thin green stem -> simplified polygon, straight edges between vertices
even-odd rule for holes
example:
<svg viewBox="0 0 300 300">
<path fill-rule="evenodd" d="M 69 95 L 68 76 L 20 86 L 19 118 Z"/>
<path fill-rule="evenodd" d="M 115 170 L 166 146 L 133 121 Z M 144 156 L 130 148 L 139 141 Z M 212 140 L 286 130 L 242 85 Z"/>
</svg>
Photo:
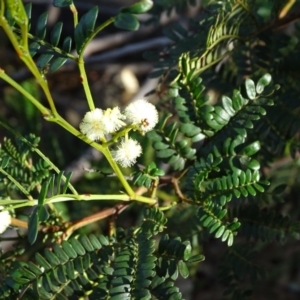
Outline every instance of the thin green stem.
<svg viewBox="0 0 300 300">
<path fill-rule="evenodd" d="M 73 15 L 73 19 L 74 27 L 75 29 L 78 23 L 78 14 L 76 6 L 75 6 L 73 2 L 70 6 L 70 9 Z"/>
<path fill-rule="evenodd" d="M 53 114 L 57 113 L 56 107 L 55 106 L 54 101 L 50 92 L 48 84 L 46 78 L 42 75 L 41 74 L 31 56 L 27 53 L 26 55 L 22 55 L 20 58 L 26 65 L 34 76 L 38 82 L 42 89 L 47 99 L 51 110 Z"/>
<path fill-rule="evenodd" d="M 154 182 L 152 186 L 151 198 L 156 198 L 157 192 L 159 181 L 159 177 L 153 177 L 152 180 L 153 178 Z"/>
<path fill-rule="evenodd" d="M 78 64 L 80 75 L 81 82 L 83 86 L 87 101 L 90 111 L 95 109 L 95 105 L 93 99 L 88 81 L 83 59 L 78 58 Z"/>
<path fill-rule="evenodd" d="M 115 144 L 119 138 L 121 138 L 127 135 L 132 130 L 137 130 L 139 129 L 137 125 L 127 125 L 124 129 L 113 135 L 113 136 L 109 141 L 102 145 L 105 147 L 109 147 L 111 145 Z"/>
<path fill-rule="evenodd" d="M 77 200 L 78 201 L 87 201 L 100 200 L 121 201 L 131 201 L 132 199 L 126 194 L 119 194 L 113 195 L 115 194 L 110 195 L 94 194 L 72 195 L 74 194 L 61 194 L 46 199 L 44 203 L 46 204 L 53 203 L 71 201 Z"/>
<path fill-rule="evenodd" d="M 128 183 L 126 179 L 120 169 L 116 162 L 114 160 L 109 149 L 104 147 L 102 152 L 104 156 L 105 156 L 109 163 L 112 168 L 123 186 L 128 195 L 132 198 L 135 198 L 135 193 L 131 187 Z"/>
<path fill-rule="evenodd" d="M 160 211 L 164 211 L 168 210 L 177 205 L 177 202 L 172 202 L 171 204 L 166 206 L 160 207 L 159 208 Z"/>
<path fill-rule="evenodd" d="M 161 201 L 168 202 L 176 202 L 177 204 L 178 200 L 178 197 L 175 195 L 173 195 L 162 190 L 157 190 L 157 198 L 161 200 Z"/>
<path fill-rule="evenodd" d="M 84 51 L 90 40 L 91 40 L 101 31 L 112 23 L 114 22 L 114 18 L 112 17 L 97 27 L 85 42 L 80 51 L 77 62 L 78 64 L 80 74 L 81 82 L 83 86 L 87 101 L 90 110 L 94 110 L 95 106 L 88 81 L 85 68 L 84 65 L 84 61 L 83 57 L 84 55 Z"/>
<path fill-rule="evenodd" d="M 1 1 L 1 5 L 0 14 L 1 12 L 0 20 L 0 24 L 15 49 L 15 50 L 19 56 L 22 55 L 22 50 L 20 47 L 19 42 L 11 29 L 4 15 L 3 15 L 5 10 L 4 3 L 4 1 Z"/>
<path fill-rule="evenodd" d="M 136 195 L 135 194 L 134 200 L 141 202 L 146 203 L 153 205 L 157 204 L 157 201 L 158 200 L 154 199 L 147 197 Z"/>
<path fill-rule="evenodd" d="M 38 200 L 32 200 L 18 204 L 15 204 L 7 209 L 8 210 L 14 211 L 15 209 L 24 208 L 22 207 L 36 206 L 38 204 Z M 4 205 L 7 205 L 5 202 Z"/>
<path fill-rule="evenodd" d="M 136 201 L 150 204 L 155 205 L 157 200 L 137 195 L 134 195 L 134 197 L 130 197 L 129 195 L 125 194 L 112 194 L 108 195 L 96 194 L 85 194 L 81 195 L 67 194 L 59 194 L 61 195 L 56 195 L 52 197 L 45 199 L 44 204 L 50 204 L 62 202 L 73 201 L 102 201 L 106 200 L 113 201 L 121 201 L 125 202 Z M 22 207 L 38 205 L 38 199 L 29 200 L 19 199 L 17 200 L 0 200 L 0 204 L 5 206 L 12 205 L 11 207 L 8 207 L 8 210 L 11 210 Z"/>
<path fill-rule="evenodd" d="M 13 208 L 9 207 L 7 208 L 8 205 L 22 204 L 25 203 L 32 203 L 32 207 L 34 205 L 36 205 L 37 201 L 37 200 L 20 199 L 16 199 L 12 200 L 8 199 L 1 200 L 0 198 L 0 205 L 2 206 L 6 206 L 7 210 L 13 210 Z"/>
</svg>

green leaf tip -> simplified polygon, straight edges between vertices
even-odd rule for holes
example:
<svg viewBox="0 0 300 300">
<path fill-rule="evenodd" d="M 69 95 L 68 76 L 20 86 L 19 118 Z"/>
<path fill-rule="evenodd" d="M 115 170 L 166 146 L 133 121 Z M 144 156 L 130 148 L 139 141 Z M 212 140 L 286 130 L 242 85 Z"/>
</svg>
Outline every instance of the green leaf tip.
<svg viewBox="0 0 300 300">
<path fill-rule="evenodd" d="M 256 141 L 243 148 L 243 150 L 238 154 L 243 155 L 251 156 L 253 155 L 259 151 L 261 147 L 261 146 L 259 141 Z"/>
<path fill-rule="evenodd" d="M 260 94 L 261 93 L 262 93 L 265 87 L 270 84 L 270 83 L 272 79 L 271 75 L 268 73 L 267 73 L 261 77 L 257 83 L 256 88 L 256 92 Z"/>
<path fill-rule="evenodd" d="M 96 21 L 98 14 L 98 7 L 96 6 L 91 9 L 85 14 L 83 15 L 75 29 L 75 31 L 74 35 L 75 39 L 76 49 L 79 55 L 82 51 L 83 51 L 86 45 L 89 41 L 94 31 L 94 29 Z"/>
<path fill-rule="evenodd" d="M 122 7 L 121 12 L 125 13 L 136 14 L 141 14 L 146 12 L 150 10 L 153 6 L 153 1 L 149 0 L 143 0 L 139 2 L 132 5 L 128 7 L 123 8 Z"/>
<path fill-rule="evenodd" d="M 126 30 L 134 31 L 138 29 L 139 27 L 139 22 L 137 18 L 133 15 L 128 13 L 125 13 L 121 12 L 123 13 L 118 14 L 115 19 L 114 21 L 114 25 L 118 28 Z"/>
</svg>

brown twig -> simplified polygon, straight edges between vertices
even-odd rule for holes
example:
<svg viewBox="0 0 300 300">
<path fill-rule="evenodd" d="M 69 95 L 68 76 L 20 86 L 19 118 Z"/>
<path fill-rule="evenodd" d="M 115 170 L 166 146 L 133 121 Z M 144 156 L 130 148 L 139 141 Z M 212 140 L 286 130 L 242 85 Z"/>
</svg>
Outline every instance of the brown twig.
<svg viewBox="0 0 300 300">
<path fill-rule="evenodd" d="M 66 239 L 76 230 L 92 223 L 106 218 L 110 216 L 117 215 L 119 214 L 126 209 L 129 205 L 130 204 L 119 204 L 115 206 L 96 213 L 87 217 L 81 219 L 77 221 L 72 223 L 63 234 L 63 238 Z"/>
<path fill-rule="evenodd" d="M 62 226 L 52 225 L 47 226 L 43 225 L 39 225 L 38 230 L 45 233 L 54 232 L 58 232 L 63 231 L 63 239 L 67 238 L 76 230 L 92 223 L 106 218 L 115 214 L 119 214 L 127 208 L 130 204 L 118 204 L 111 208 L 105 209 L 101 211 L 73 222 L 65 222 Z M 11 225 L 15 227 L 28 229 L 28 222 L 14 218 L 11 218 Z"/>
<path fill-rule="evenodd" d="M 179 186 L 180 180 L 186 173 L 188 170 L 189 169 L 185 169 L 184 171 L 179 174 L 179 176 L 173 176 L 171 180 L 172 185 L 173 183 L 174 190 L 176 194 L 182 202 L 188 203 L 190 204 L 194 204 L 194 202 L 189 199 L 185 196 L 184 195 L 181 190 Z"/>
</svg>

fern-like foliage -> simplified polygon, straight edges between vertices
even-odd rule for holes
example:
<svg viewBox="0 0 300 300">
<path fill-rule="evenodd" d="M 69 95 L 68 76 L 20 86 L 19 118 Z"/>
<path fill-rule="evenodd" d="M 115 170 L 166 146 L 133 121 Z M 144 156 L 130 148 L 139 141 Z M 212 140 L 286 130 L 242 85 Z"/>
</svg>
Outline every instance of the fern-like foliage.
<svg viewBox="0 0 300 300">
<path fill-rule="evenodd" d="M 163 111 L 156 129 L 146 134 L 152 142 L 156 158 L 167 164 L 166 169 L 154 161 L 132 174 L 132 183 L 151 194 L 156 206 L 147 205 L 138 223 L 129 229 L 112 229 L 108 236 L 89 234 L 63 240 L 64 235 L 27 262 L 12 261 L 2 252 L 0 269 L 6 279 L 0 289 L 0 299 L 76 299 L 80 298 L 99 299 L 184 299 L 176 283 L 178 276 L 186 278 L 191 274 L 191 263 L 203 261 L 202 252 L 211 240 L 218 245 L 217 261 L 221 263 L 219 279 L 224 288 L 225 296 L 230 299 L 248 299 L 255 284 L 265 278 L 265 270 L 256 260 L 265 245 L 281 243 L 299 238 L 299 217 L 297 197 L 299 190 L 299 166 L 289 156 L 298 158 L 300 149 L 299 132 L 299 78 L 300 36 L 299 15 L 287 14 L 293 5 L 299 5 L 299 1 L 221 0 L 202 5 L 197 15 L 183 25 L 179 22 L 163 31 L 174 43 L 163 52 L 149 53 L 144 56 L 155 60 L 155 69 L 151 76 L 161 78 L 156 94 L 166 96 L 157 104 Z M 38 141 L 34 136 L 28 136 L 29 143 L 14 143 L 10 140 L 4 140 L 0 154 L 1 201 L 17 190 L 25 193 L 28 198 L 33 190 L 38 196 L 28 222 L 28 240 L 32 245 L 36 242 L 41 225 L 49 221 L 47 199 L 60 195 L 67 196 L 70 177 L 62 172 L 50 177 L 50 166 L 41 160 L 30 160 Z M 106 23 L 98 26 L 98 8 L 94 7 L 74 21 L 74 29 L 70 37 L 61 40 L 63 24 L 58 22 L 47 35 L 47 13 L 42 14 L 38 19 L 36 28 L 31 28 L 28 35 L 30 53 L 42 73 L 59 69 L 67 60 L 82 61 L 85 47 Z M 31 19 L 31 4 L 23 11 L 19 1 L 6 0 L 7 11 L 2 11 L 0 22 L 4 27 L 6 19 L 16 35 L 18 44 L 25 48 L 27 42 L 24 24 Z M 120 11 L 110 22 L 120 29 L 137 30 L 139 22 L 135 15 L 152 7 L 152 1 L 143 0 Z M 149 22 L 157 22 L 163 13 L 181 12 L 197 2 L 185 0 L 155 1 L 151 12 L 152 17 Z M 73 0 L 54 0 L 54 6 L 73 8 Z M 284 171 L 275 165 L 284 157 L 290 161 Z M 131 197 L 125 199 L 126 205 L 136 208 Z M 293 21 L 295 25 L 287 31 L 284 27 Z M 77 55 L 70 54 L 73 44 Z M 19 255 L 18 248 L 12 255 Z M 142 202 L 146 199 L 139 195 Z"/>
<path fill-rule="evenodd" d="M 162 74 L 169 76 L 170 88 L 174 96 L 173 101 L 180 121 L 192 124 L 202 133 L 204 142 L 199 145 L 194 165 L 189 167 L 189 163 L 181 168 L 189 168 L 184 187 L 190 200 L 195 201 L 199 207 L 197 211 L 184 207 L 178 215 L 174 212 L 174 217 L 187 221 L 186 216 L 192 217 L 187 230 L 181 229 L 185 234 L 197 234 L 203 238 L 203 228 L 230 244 L 238 231 L 240 236 L 252 241 L 261 240 L 265 242 L 284 241 L 288 238 L 298 236 L 298 223 L 273 211 L 246 205 L 244 199 L 249 202 L 269 199 L 275 200 L 275 195 L 265 196 L 266 183 L 265 179 L 261 180 L 261 165 L 268 166 L 276 154 L 281 156 L 286 149 L 287 140 L 291 143 L 291 154 L 296 155 L 298 150 L 299 122 L 298 110 L 299 106 L 299 85 L 292 89 L 288 82 L 295 83 L 295 65 L 290 67 L 288 61 L 295 61 L 295 53 L 299 54 L 298 40 L 285 34 L 276 35 L 272 30 L 262 30 L 265 21 L 254 11 L 255 5 L 250 5 L 250 1 L 225 1 L 208 7 L 199 24 L 192 23 L 198 30 L 191 34 L 179 34 L 176 27 L 168 35 L 175 43 L 165 54 L 156 65 L 157 69 L 153 75 Z M 263 272 L 259 266 L 251 264 L 250 248 L 238 247 L 238 254 L 232 248 L 223 267 L 224 283 L 227 287 L 227 294 L 229 299 L 243 299 L 250 297 L 249 286 L 244 286 L 242 281 L 248 273 L 253 280 L 262 278 Z M 214 99 L 217 103 L 211 104 L 205 93 L 205 86 L 224 95 Z M 236 90 L 242 79 L 250 75 L 257 78 L 257 84 L 247 78 L 245 88 Z M 285 4 L 272 5 L 270 17 L 277 16 Z M 271 86 L 269 73 L 259 78 L 266 71 L 272 74 L 273 80 L 282 87 Z M 232 211 L 228 208 L 232 205 L 241 205 L 242 207 Z M 173 70 L 177 62 L 177 71 Z M 282 73 L 283 69 L 289 73 Z M 284 85 L 290 87 L 285 90 Z M 213 14 L 215 19 L 210 19 Z M 209 29 L 205 28 L 206 23 Z"/>
<path fill-rule="evenodd" d="M 158 70 L 152 74 L 155 76 L 162 74 L 168 71 L 168 67 L 176 65 L 183 53 L 190 53 L 193 58 L 194 63 L 198 65 L 196 73 L 199 74 L 212 67 L 224 59 L 230 53 L 234 51 L 236 45 L 243 44 L 247 37 L 252 35 L 254 30 L 258 25 L 251 11 L 251 4 L 246 1 L 238 1 L 240 2 L 228 1 L 223 2 L 213 1 L 212 5 L 208 6 L 201 16 L 200 21 L 196 22 L 191 19 L 190 26 L 190 31 L 188 32 L 177 25 L 168 31 L 166 35 L 175 42 L 174 46 L 167 50 L 164 56 L 155 66 Z M 184 1 L 186 6 L 189 1 Z"/>
<path fill-rule="evenodd" d="M 36 253 L 34 262 L 25 263 L 19 262 L 12 265 L 9 271 L 10 275 L 1 289 L 2 293 L 1 298 L 10 291 L 10 298 L 21 294 L 27 298 L 50 299 L 72 299 L 89 295 L 89 299 L 151 299 L 155 297 L 160 297 L 161 294 L 168 295 L 166 299 L 182 299 L 181 294 L 174 284 L 179 272 L 185 279 L 188 275 L 187 263 L 202 259 L 202 257 L 191 257 L 191 243 L 170 239 L 166 236 L 161 240 L 157 251 L 155 247 L 155 237 L 159 232 L 163 231 L 166 220 L 162 212 L 155 208 L 145 210 L 143 221 L 137 229 L 131 231 L 127 234 L 121 229 L 117 230 L 116 236 L 112 237 L 89 235 L 83 235 L 78 238 L 72 238 L 68 241 L 64 241 L 60 244 L 54 244 L 52 249 L 45 249 L 43 255 Z"/>
<path fill-rule="evenodd" d="M 194 149 L 190 143 L 198 141 L 201 139 L 200 129 L 192 124 L 181 124 L 177 122 L 173 122 L 166 124 L 171 115 L 167 115 L 162 119 L 156 130 L 149 133 L 148 136 L 153 142 L 153 146 L 157 151 L 157 157 L 162 158 L 176 170 L 182 170 L 184 167 L 187 160 L 194 160 L 196 157 L 196 149 Z"/>
<path fill-rule="evenodd" d="M 244 97 L 240 91 L 234 89 L 232 99 L 226 96 L 222 96 L 222 106 L 216 105 L 207 105 L 208 98 L 202 95 L 204 88 L 201 80 L 194 74 L 198 67 L 192 62 L 188 56 L 182 56 L 180 63 L 181 76 L 179 80 L 179 85 L 182 89 L 181 93 L 183 97 L 174 100 L 180 113 L 180 116 L 183 120 L 193 122 L 202 128 L 203 132 L 206 136 L 213 137 L 211 140 L 214 145 L 220 140 L 225 137 L 238 135 L 242 137 L 247 137 L 247 130 L 254 128 L 253 123 L 261 118 L 261 116 L 266 114 L 265 107 L 273 105 L 273 101 L 268 96 L 274 92 L 269 89 L 264 93 L 265 87 L 270 84 L 271 78 L 269 74 L 264 75 L 258 82 L 256 86 L 251 79 L 246 79 L 246 88 L 247 98 Z M 209 147 L 208 153 L 211 149 Z"/>
<path fill-rule="evenodd" d="M 31 134 L 27 137 L 25 137 L 26 143 L 24 140 L 20 139 L 14 142 L 10 139 L 4 139 L 0 149 L 1 164 L 0 167 L 1 170 L 0 175 L 1 188 L 3 195 L 5 194 L 9 195 L 9 192 L 13 190 L 20 190 L 16 183 L 20 184 L 28 192 L 33 191 L 38 185 L 39 187 L 42 180 L 49 176 L 49 173 L 51 166 L 41 158 L 34 160 L 32 158 L 34 150 L 38 145 L 40 139 Z"/>
<path fill-rule="evenodd" d="M 134 184 L 140 187 L 144 186 L 149 189 L 155 184 L 159 181 L 159 176 L 163 176 L 165 173 L 164 171 L 158 168 L 154 162 L 151 162 L 144 170 L 135 172 L 132 175 Z"/>
<path fill-rule="evenodd" d="M 227 205 L 233 199 L 252 197 L 264 192 L 268 182 L 260 179 L 260 164 L 258 160 L 253 158 L 261 148 L 259 141 L 247 142 L 248 132 L 253 130 L 255 122 L 261 119 L 266 113 L 265 107 L 274 104 L 270 98 L 275 90 L 265 88 L 270 84 L 271 78 L 269 74 L 264 75 L 256 84 L 248 78 L 245 85 L 247 98 L 243 97 L 240 91 L 235 90 L 232 100 L 224 95 L 222 99 L 222 106 L 209 105 L 206 98 L 202 95 L 204 88 L 194 71 L 197 67 L 185 56 L 181 61 L 181 77 L 177 79 L 176 85 L 172 87 L 172 93 L 178 95 L 174 99 L 175 106 L 178 113 L 178 117 L 182 125 L 177 121 L 167 123 L 169 116 L 162 118 L 161 125 L 148 136 L 154 141 L 153 145 L 157 152 L 157 156 L 168 160 L 167 162 L 176 169 L 181 170 L 188 167 L 185 190 L 188 196 L 199 208 L 197 213 L 198 225 L 208 229 L 209 233 L 231 245 L 241 224 L 236 216 L 230 219 L 226 217 L 228 212 Z M 192 144 L 207 136 L 207 143 L 198 150 L 198 158 Z M 184 97 L 179 96 L 180 92 Z M 188 164 L 193 164 L 192 168 Z"/>
<path fill-rule="evenodd" d="M 276 31 L 276 18 L 287 4 L 283 1 L 279 1 L 270 5 L 269 16 L 263 17 L 257 13 L 257 7 L 262 4 L 258 1 L 212 1 L 201 14 L 200 22 L 190 21 L 190 30 L 180 29 L 180 26 L 175 26 L 165 34 L 174 41 L 174 45 L 167 50 L 163 56 L 157 58 L 156 70 L 152 75 L 165 74 L 171 79 L 169 81 L 175 80 L 184 74 L 189 74 L 192 68 L 193 76 L 200 75 L 208 87 L 227 94 L 238 85 L 242 83 L 243 78 L 247 77 L 251 74 L 258 76 L 268 72 L 273 76 L 274 81 L 282 86 L 289 86 L 297 81 L 297 73 L 299 46 L 298 34 L 299 26 L 295 29 L 295 36 L 292 37 L 285 33 Z M 283 154 L 285 141 L 294 138 L 297 126 L 298 116 L 295 112 L 298 106 L 299 85 L 289 89 L 282 88 L 280 92 L 276 93 L 274 108 L 268 107 L 272 102 L 265 100 L 259 103 L 260 108 L 252 108 L 252 113 L 268 115 L 256 122 L 260 124 L 255 130 L 255 135 L 265 140 L 262 151 L 267 162 L 271 150 Z M 201 123 L 199 127 L 209 134 L 225 124 L 227 120 L 218 106 L 213 108 L 204 106 L 204 112 L 196 114 L 190 106 L 186 113 L 197 122 Z M 201 89 L 200 79 L 191 81 L 189 75 L 186 80 L 189 84 L 187 93 L 193 93 L 191 101 L 187 101 L 185 92 L 180 94 L 183 103 L 192 103 L 192 101 L 204 101 L 204 98 L 195 97 Z M 250 126 L 255 117 L 247 118 L 243 124 L 244 130 Z M 203 118 L 206 112 L 207 127 L 203 127 Z M 238 93 L 234 93 L 233 98 L 241 97 Z M 173 70 L 177 64 L 180 70 Z M 244 107 L 241 99 L 237 101 Z M 249 106 L 257 105 L 252 102 Z M 226 102 L 225 95 L 222 102 Z M 266 26 L 273 23 L 274 25 Z"/>
</svg>

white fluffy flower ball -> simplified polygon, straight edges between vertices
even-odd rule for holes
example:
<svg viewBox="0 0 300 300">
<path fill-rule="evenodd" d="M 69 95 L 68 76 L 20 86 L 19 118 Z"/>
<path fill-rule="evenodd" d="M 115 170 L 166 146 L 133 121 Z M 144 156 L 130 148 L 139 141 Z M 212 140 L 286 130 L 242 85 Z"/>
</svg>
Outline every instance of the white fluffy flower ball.
<svg viewBox="0 0 300 300">
<path fill-rule="evenodd" d="M 80 131 L 90 139 L 94 141 L 104 139 L 105 135 L 116 132 L 121 128 L 127 124 L 122 120 L 126 120 L 126 116 L 121 113 L 119 107 L 112 108 L 114 109 L 109 108 L 104 111 L 101 109 L 97 108 L 92 111 L 86 113 L 80 125 Z"/>
<path fill-rule="evenodd" d="M 150 103 L 146 100 L 145 99 L 141 99 L 134 102 L 133 102 L 127 106 L 124 113 L 125 113 L 126 119 L 129 124 L 139 125 L 142 132 L 147 132 L 154 128 L 158 121 L 158 113 L 154 105 Z"/>
<path fill-rule="evenodd" d="M 0 234 L 2 233 L 7 229 L 11 222 L 11 217 L 8 211 L 1 211 L 4 207 L 2 206 L 0 206 Z"/>
<path fill-rule="evenodd" d="M 126 120 L 126 116 L 121 113 L 119 107 L 116 107 L 112 109 L 109 108 L 104 111 L 102 119 L 102 123 L 104 127 L 105 134 L 113 133 L 117 131 L 121 128 L 127 124 L 122 120 Z"/>
<path fill-rule="evenodd" d="M 136 163 L 136 159 L 140 156 L 142 152 L 142 148 L 140 144 L 135 140 L 134 140 L 130 138 L 128 139 L 122 139 L 122 140 L 118 146 L 118 150 L 112 151 L 112 155 L 114 160 L 123 167 L 129 167 L 135 164 Z"/>
<path fill-rule="evenodd" d="M 95 109 L 86 113 L 79 127 L 80 127 L 81 132 L 85 135 L 90 139 L 94 141 L 99 140 L 104 138 L 104 134 L 105 134 L 102 121 L 103 117 L 103 110 L 98 108 Z"/>
</svg>

